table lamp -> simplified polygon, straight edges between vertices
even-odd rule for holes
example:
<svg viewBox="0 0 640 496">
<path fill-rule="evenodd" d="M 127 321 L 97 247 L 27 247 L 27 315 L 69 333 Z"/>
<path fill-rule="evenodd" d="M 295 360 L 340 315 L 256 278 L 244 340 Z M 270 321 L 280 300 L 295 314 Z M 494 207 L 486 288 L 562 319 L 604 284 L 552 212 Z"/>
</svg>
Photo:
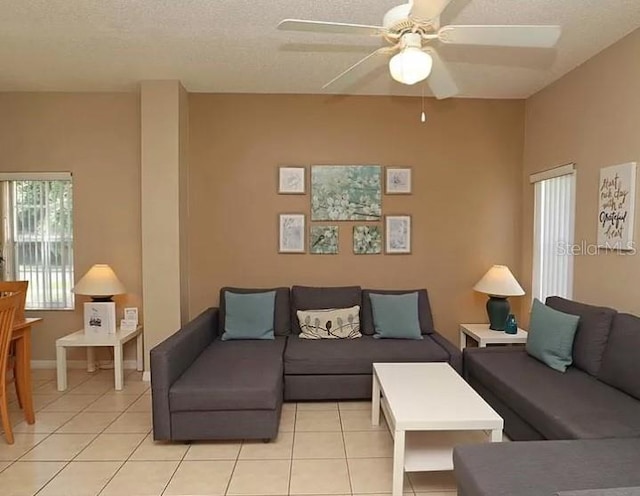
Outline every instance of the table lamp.
<svg viewBox="0 0 640 496">
<path fill-rule="evenodd" d="M 125 288 L 109 265 L 103 264 L 95 264 L 90 269 L 78 282 L 72 290 L 76 294 L 87 295 L 92 298 L 92 302 L 84 304 L 84 311 L 85 331 L 113 333 L 116 329 L 115 312 L 115 304 L 112 300 L 112 295 L 122 294 L 126 292 Z"/>
<path fill-rule="evenodd" d="M 504 331 L 507 318 L 510 312 L 510 305 L 506 297 L 524 295 L 525 293 L 507 266 L 501 265 L 494 265 L 481 279 L 473 288 L 476 291 L 490 295 L 486 306 L 491 330 Z"/>
</svg>

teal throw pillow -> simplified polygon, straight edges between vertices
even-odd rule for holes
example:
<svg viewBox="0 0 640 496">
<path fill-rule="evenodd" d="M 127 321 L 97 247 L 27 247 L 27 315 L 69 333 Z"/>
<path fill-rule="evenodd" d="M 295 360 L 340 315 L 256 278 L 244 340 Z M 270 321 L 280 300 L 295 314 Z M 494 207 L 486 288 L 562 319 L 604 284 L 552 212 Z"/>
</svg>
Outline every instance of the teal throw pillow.
<svg viewBox="0 0 640 496">
<path fill-rule="evenodd" d="M 565 372 L 567 367 L 572 364 L 572 353 L 573 343 L 579 320 L 579 316 L 563 313 L 545 305 L 536 298 L 532 307 L 529 331 L 526 346 L 527 353 L 541 361 L 550 367 L 561 372 Z"/>
<path fill-rule="evenodd" d="M 229 292 L 225 292 L 225 313 L 224 332 L 221 338 L 223 341 L 230 340 L 257 339 L 256 340 L 274 339 L 274 323 L 275 291 L 243 294 Z"/>
<path fill-rule="evenodd" d="M 423 339 L 419 323 L 418 304 L 418 292 L 397 295 L 369 293 L 373 314 L 373 318 L 375 333 L 373 338 L 412 339 Z"/>
</svg>

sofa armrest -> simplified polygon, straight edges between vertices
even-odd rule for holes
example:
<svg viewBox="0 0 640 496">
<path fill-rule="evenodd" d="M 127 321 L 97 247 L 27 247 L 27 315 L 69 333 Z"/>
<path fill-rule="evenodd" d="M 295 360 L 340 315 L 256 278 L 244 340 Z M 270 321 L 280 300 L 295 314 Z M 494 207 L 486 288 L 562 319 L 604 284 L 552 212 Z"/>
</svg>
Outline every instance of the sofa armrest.
<svg viewBox="0 0 640 496">
<path fill-rule="evenodd" d="M 429 335 L 449 354 L 449 362 L 452 367 L 460 374 L 462 374 L 462 354 L 459 349 L 455 346 L 447 339 L 442 335 L 435 331 Z"/>
<path fill-rule="evenodd" d="M 190 366 L 207 346 L 218 336 L 218 308 L 209 308 L 151 350 L 150 355 L 154 440 L 166 440 L 171 439 L 169 392 L 171 386 Z"/>
</svg>

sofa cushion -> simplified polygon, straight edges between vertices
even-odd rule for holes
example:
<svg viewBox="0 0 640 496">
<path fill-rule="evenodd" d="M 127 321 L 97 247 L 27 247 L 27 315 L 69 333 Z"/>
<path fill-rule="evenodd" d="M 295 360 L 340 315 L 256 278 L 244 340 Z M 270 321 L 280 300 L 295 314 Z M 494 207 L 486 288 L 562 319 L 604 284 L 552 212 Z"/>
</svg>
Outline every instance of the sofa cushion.
<svg viewBox="0 0 640 496">
<path fill-rule="evenodd" d="M 602 364 L 598 377 L 604 382 L 640 399 L 640 374 L 638 374 L 638 363 L 640 359 L 640 318 L 627 314 L 617 314 L 614 319 L 606 350 L 603 357 Z"/>
<path fill-rule="evenodd" d="M 169 393 L 169 402 L 171 411 L 211 411 L 218 410 L 275 409 L 282 396 L 282 355 L 285 347 L 286 337 L 277 337 L 273 340 L 239 341 L 224 341 L 216 340 L 206 348 L 186 371 L 171 387 Z"/>
<path fill-rule="evenodd" d="M 352 340 L 307 340 L 296 337 L 289 337 L 284 356 L 285 375 L 297 375 L 320 374 L 326 375 L 347 374 L 371 374 L 373 362 L 446 362 L 449 358 L 449 353 L 427 335 L 421 340 L 387 339 L 383 340 L 375 339 L 371 335 Z"/>
<path fill-rule="evenodd" d="M 559 311 L 579 316 L 580 320 L 576 333 L 573 349 L 573 365 L 595 376 L 598 374 L 607 342 L 614 315 L 617 313 L 614 309 L 590 305 L 576 302 L 559 297 L 554 296 L 546 298 L 546 304 Z"/>
<path fill-rule="evenodd" d="M 478 382 L 506 404 L 547 439 L 577 439 L 640 436 L 640 402 L 574 367 L 569 367 L 563 375 L 531 357 L 525 351 L 512 348 L 467 348 L 464 352 L 464 372 L 470 380 Z"/>
<path fill-rule="evenodd" d="M 361 289 L 359 286 L 339 287 L 315 287 L 293 286 L 291 290 L 291 314 L 292 332 L 298 335 L 301 331 L 297 317 L 297 310 L 303 310 L 325 309 L 336 308 L 348 308 L 356 305 L 361 306 Z"/>
<path fill-rule="evenodd" d="M 259 293 L 241 294 L 226 291 L 224 295 L 225 301 L 225 322 L 224 331 L 221 337 L 222 340 L 247 339 L 274 339 L 274 325 L 275 291 Z"/>
<path fill-rule="evenodd" d="M 418 313 L 418 294 L 416 292 L 400 295 L 387 295 L 374 293 L 370 293 L 369 297 L 371 301 L 374 318 L 375 338 L 416 339 L 422 339 Z"/>
<path fill-rule="evenodd" d="M 427 289 L 400 290 L 364 289 L 362 292 L 362 333 L 368 335 L 373 335 L 375 330 L 372 307 L 369 295 L 371 293 L 389 295 L 401 295 L 411 293 L 418 293 L 418 310 L 420 327 L 422 334 L 429 334 L 435 331 Z"/>
<path fill-rule="evenodd" d="M 545 305 L 535 298 L 532 307 L 529 332 L 526 344 L 527 353 L 541 361 L 550 367 L 561 372 L 565 372 L 567 367 L 572 364 L 572 349 L 579 318 L 578 316 L 561 312 Z"/>
<path fill-rule="evenodd" d="M 640 484 L 640 471 L 636 470 L 640 462 L 640 439 L 606 439 L 602 440 L 556 441 L 537 441 L 506 443 L 493 443 L 459 446 L 453 452 L 454 473 L 458 486 L 458 494 L 469 496 L 550 496 L 559 491 L 593 489 L 636 486 Z"/>
<path fill-rule="evenodd" d="M 224 295 L 226 291 L 232 292 L 238 294 L 243 294 L 262 293 L 270 291 L 275 291 L 274 332 L 275 336 L 284 336 L 289 335 L 291 331 L 290 310 L 290 291 L 288 287 L 270 288 L 248 288 L 224 287 L 220 290 L 219 307 L 219 330 L 224 330 L 226 314 L 225 296 Z"/>
</svg>

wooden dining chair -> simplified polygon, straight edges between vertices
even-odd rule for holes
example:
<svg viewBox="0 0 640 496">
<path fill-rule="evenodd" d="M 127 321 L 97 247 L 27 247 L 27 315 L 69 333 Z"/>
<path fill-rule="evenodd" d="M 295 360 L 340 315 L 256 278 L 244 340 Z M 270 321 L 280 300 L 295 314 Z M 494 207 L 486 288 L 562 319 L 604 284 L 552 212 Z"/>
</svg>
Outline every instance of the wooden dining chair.
<svg viewBox="0 0 640 496">
<path fill-rule="evenodd" d="M 21 296 L 14 320 L 16 322 L 21 322 L 25 320 L 25 313 L 26 299 L 29 282 L 27 279 L 22 281 L 0 281 L 0 297 L 13 294 L 14 293 L 20 293 Z"/>
<path fill-rule="evenodd" d="M 15 293 L 20 293 L 19 302 L 14 319 L 14 323 L 25 321 L 25 313 L 26 299 L 29 282 L 27 279 L 22 281 L 0 281 L 0 297 L 11 295 Z M 8 365 L 9 370 L 12 370 L 14 380 L 17 372 L 17 362 L 15 359 L 15 352 L 13 342 L 10 346 Z M 22 408 L 23 404 L 23 398 L 22 391 L 20 391 L 18 381 L 14 381 L 19 406 Z"/>
<path fill-rule="evenodd" d="M 21 298 L 21 293 L 14 293 L 9 296 L 0 297 L 0 418 L 4 432 L 5 437 L 8 444 L 14 444 L 14 439 L 9 414 L 8 404 L 7 385 L 9 381 L 7 377 L 10 345 L 16 311 L 20 304 Z M 15 375 L 11 380 L 15 380 Z"/>
</svg>

